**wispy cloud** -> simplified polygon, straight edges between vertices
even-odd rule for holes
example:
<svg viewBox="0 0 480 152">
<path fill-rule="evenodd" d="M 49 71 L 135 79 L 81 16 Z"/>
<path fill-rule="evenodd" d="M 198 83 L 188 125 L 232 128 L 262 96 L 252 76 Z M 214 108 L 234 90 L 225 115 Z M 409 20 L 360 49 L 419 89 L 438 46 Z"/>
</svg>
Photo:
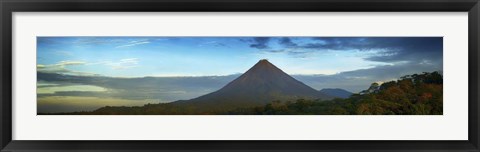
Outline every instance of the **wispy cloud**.
<svg viewBox="0 0 480 152">
<path fill-rule="evenodd" d="M 220 47 L 224 47 L 228 46 L 223 43 L 216 41 L 207 41 L 209 42 L 205 42 L 198 45 L 200 47 L 209 46 Z"/>
<path fill-rule="evenodd" d="M 60 37 L 40 37 L 37 39 L 38 43 L 46 45 L 69 45 L 78 47 L 83 46 L 88 46 L 92 47 L 102 45 L 113 46 L 117 47 L 115 48 L 129 47 L 137 45 L 145 44 L 153 42 L 169 40 L 167 38 L 163 38 L 137 37 L 128 38 L 114 37 Z"/>
<path fill-rule="evenodd" d="M 122 59 L 118 62 L 112 63 L 110 64 L 111 68 L 115 70 L 119 70 L 133 68 L 138 67 L 139 59 L 137 58 L 130 58 L 126 59 Z"/>
<path fill-rule="evenodd" d="M 64 51 L 56 51 L 54 52 L 56 55 L 68 57 L 73 56 L 73 53 L 72 52 Z"/>
<path fill-rule="evenodd" d="M 93 37 L 84 37 L 86 38 L 81 38 L 74 41 L 73 40 L 73 44 L 78 45 L 100 45 L 116 43 L 120 43 L 124 41 L 125 40 L 111 38 Z"/>
<path fill-rule="evenodd" d="M 137 64 L 139 60 L 138 58 L 128 58 L 124 59 L 121 59 L 120 62 L 123 63 L 130 63 Z"/>
<path fill-rule="evenodd" d="M 95 75 L 95 74 L 87 72 L 76 71 L 68 69 L 67 67 L 72 66 L 86 65 L 86 62 L 80 61 L 61 61 L 55 64 L 43 65 L 45 64 L 37 64 L 37 70 L 38 72 L 51 73 L 65 74 L 72 75 Z"/>
<path fill-rule="evenodd" d="M 62 61 L 54 65 L 65 67 L 63 66 L 72 65 L 82 65 L 86 63 L 87 62 L 79 61 Z"/>
<path fill-rule="evenodd" d="M 106 66 L 114 70 L 120 70 L 133 68 L 138 67 L 139 62 L 139 58 L 124 58 L 126 59 L 122 59 L 115 61 L 110 61 L 90 62 L 90 63 L 82 61 L 61 61 L 55 64 L 37 64 L 37 72 L 52 73 L 62 74 L 73 75 L 84 75 L 82 76 L 99 75 L 97 74 L 88 72 L 76 71 L 71 69 L 71 67 L 76 66 L 97 66 L 101 65 Z"/>
<path fill-rule="evenodd" d="M 103 61 L 91 63 L 88 63 L 88 65 L 104 65 L 110 67 L 111 69 L 118 70 L 133 68 L 138 67 L 139 61 L 139 59 L 137 58 L 124 58 L 126 59 L 122 59 L 115 61 Z"/>
<path fill-rule="evenodd" d="M 139 40 L 137 41 L 131 41 L 126 44 L 117 46 L 116 48 L 121 48 L 130 47 L 138 45 L 147 44 L 151 42 L 147 40 Z"/>
</svg>

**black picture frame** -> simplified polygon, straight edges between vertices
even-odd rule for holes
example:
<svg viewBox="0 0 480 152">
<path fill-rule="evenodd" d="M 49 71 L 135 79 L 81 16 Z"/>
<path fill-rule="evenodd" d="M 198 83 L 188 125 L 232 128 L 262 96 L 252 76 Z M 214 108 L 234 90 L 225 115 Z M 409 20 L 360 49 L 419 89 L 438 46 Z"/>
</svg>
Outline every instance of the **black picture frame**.
<svg viewBox="0 0 480 152">
<path fill-rule="evenodd" d="M 1 28 L 0 54 L 1 58 L 0 65 L 1 76 L 0 83 L 0 124 L 0 148 L 2 152 L 19 151 L 146 151 L 463 151 L 468 152 L 479 151 L 480 144 L 479 139 L 479 89 L 480 84 L 478 80 L 480 60 L 479 61 L 480 41 L 479 25 L 480 7 L 479 0 L 2 0 L 0 4 Z M 12 12 L 38 12 L 180 12 L 204 11 L 213 12 L 264 12 L 268 11 L 281 12 L 357 12 L 439 12 L 468 12 L 468 71 L 469 91 L 468 102 L 469 106 L 468 117 L 468 140 L 462 141 L 34 141 L 12 140 Z"/>
</svg>

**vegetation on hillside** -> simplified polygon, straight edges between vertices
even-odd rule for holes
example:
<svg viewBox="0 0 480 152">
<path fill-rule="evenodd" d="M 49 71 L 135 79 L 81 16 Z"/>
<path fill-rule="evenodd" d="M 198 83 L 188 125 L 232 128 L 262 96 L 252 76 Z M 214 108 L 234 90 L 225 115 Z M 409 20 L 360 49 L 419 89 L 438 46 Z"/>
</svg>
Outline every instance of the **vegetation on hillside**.
<svg viewBox="0 0 480 152">
<path fill-rule="evenodd" d="M 301 99 L 294 102 L 285 102 L 275 101 L 265 106 L 246 109 L 236 109 L 225 114 L 241 114 L 264 115 L 297 115 L 301 114 L 306 115 L 443 115 L 443 80 L 442 75 L 436 72 L 426 73 L 403 76 L 400 80 L 387 82 L 381 84 L 373 83 L 369 89 L 363 91 L 359 94 L 355 94 L 346 99 L 336 99 L 321 102 Z"/>
</svg>

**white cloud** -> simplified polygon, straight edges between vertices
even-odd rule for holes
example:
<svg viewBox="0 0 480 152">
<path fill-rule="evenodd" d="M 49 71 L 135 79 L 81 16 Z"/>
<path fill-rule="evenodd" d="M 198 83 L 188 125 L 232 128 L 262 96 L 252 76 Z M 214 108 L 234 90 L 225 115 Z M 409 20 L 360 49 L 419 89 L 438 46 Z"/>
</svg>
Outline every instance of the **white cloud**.
<svg viewBox="0 0 480 152">
<path fill-rule="evenodd" d="M 122 59 L 121 58 L 120 63 L 127 63 L 134 64 L 138 64 L 139 60 L 138 58 L 128 58 L 126 59 Z"/>
<path fill-rule="evenodd" d="M 55 64 L 46 65 L 42 64 L 37 64 L 37 70 L 38 72 L 51 73 L 65 74 L 72 75 L 94 75 L 96 74 L 86 72 L 76 71 L 68 69 L 67 67 L 72 66 L 86 65 L 86 62 L 80 61 L 61 61 Z"/>
<path fill-rule="evenodd" d="M 51 64 L 47 65 L 43 64 L 37 64 L 37 72 L 52 73 L 71 75 L 79 75 L 86 76 L 99 75 L 94 73 L 86 72 L 72 70 L 68 67 L 75 66 L 87 66 L 96 65 L 94 66 L 102 65 L 106 66 L 114 70 L 121 70 L 133 68 L 138 67 L 139 62 L 139 58 L 124 58 L 126 59 L 122 59 L 115 61 L 102 61 L 89 63 L 82 61 L 61 61 L 55 64 Z"/>
<path fill-rule="evenodd" d="M 86 64 L 86 62 L 80 61 L 62 61 L 54 65 L 59 66 L 64 66 L 62 67 L 69 65 L 82 65 Z"/>
<path fill-rule="evenodd" d="M 117 61 L 103 61 L 95 63 L 91 63 L 94 64 L 102 64 L 108 66 L 112 69 L 116 70 L 120 70 L 132 68 L 138 67 L 139 61 L 139 59 L 137 58 L 127 58 L 125 59 L 121 59 Z"/>
<path fill-rule="evenodd" d="M 126 44 L 122 45 L 120 45 L 114 48 L 119 48 L 130 47 L 138 45 L 146 44 L 151 43 L 147 40 L 141 40 L 139 41 L 131 41 Z"/>
</svg>

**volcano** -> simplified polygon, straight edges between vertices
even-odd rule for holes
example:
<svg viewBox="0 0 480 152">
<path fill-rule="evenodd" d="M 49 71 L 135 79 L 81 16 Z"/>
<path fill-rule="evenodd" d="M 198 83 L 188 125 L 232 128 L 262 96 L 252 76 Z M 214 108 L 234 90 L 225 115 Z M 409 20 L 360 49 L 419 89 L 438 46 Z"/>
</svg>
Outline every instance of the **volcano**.
<svg viewBox="0 0 480 152">
<path fill-rule="evenodd" d="M 173 102 L 172 104 L 185 104 L 194 105 L 195 107 L 220 108 L 224 109 L 229 108 L 250 107 L 264 105 L 273 101 L 294 101 L 298 99 L 320 99 L 324 100 L 333 98 L 333 97 L 316 90 L 295 79 L 265 59 L 262 59 L 246 72 L 219 90 L 193 99 Z"/>
</svg>

